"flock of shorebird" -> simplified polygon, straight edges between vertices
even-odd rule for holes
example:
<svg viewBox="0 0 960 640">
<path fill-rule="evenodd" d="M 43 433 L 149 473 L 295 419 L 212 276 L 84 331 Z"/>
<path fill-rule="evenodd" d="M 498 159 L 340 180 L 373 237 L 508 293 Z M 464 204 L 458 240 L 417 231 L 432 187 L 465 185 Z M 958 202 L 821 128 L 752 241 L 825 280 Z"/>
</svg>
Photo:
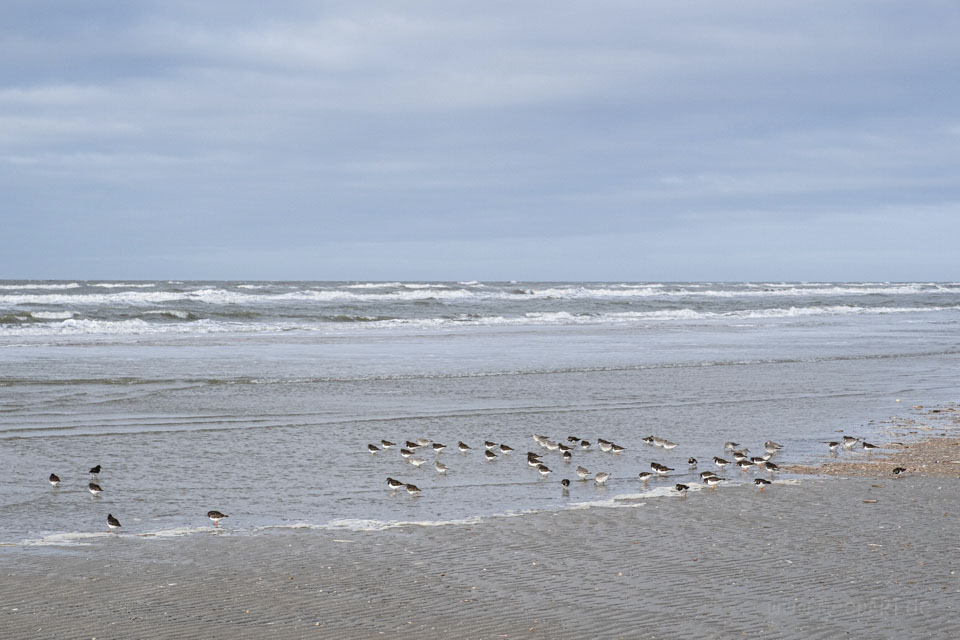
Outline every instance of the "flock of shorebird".
<svg viewBox="0 0 960 640">
<path fill-rule="evenodd" d="M 732 464 L 743 472 L 752 470 L 768 471 L 771 475 L 781 468 L 770 459 L 784 448 L 782 444 L 769 440 L 763 444 L 764 453 L 760 456 L 748 456 L 749 448 L 732 441 L 724 443 L 723 448 L 733 461 L 715 455 L 712 462 L 722 471 Z M 574 452 L 590 450 L 594 445 L 588 440 L 575 436 L 567 436 L 567 444 L 539 434 L 533 434 L 534 441 L 548 452 L 559 451 L 563 462 L 570 463 Z M 415 440 L 407 440 L 399 450 L 401 457 L 417 469 L 428 462 L 415 454 L 418 450 L 431 451 L 438 457 L 447 447 L 443 444 L 422 437 Z M 851 450 L 858 442 L 863 450 L 868 451 L 882 448 L 852 436 L 843 436 L 841 440 L 826 442 L 832 455 L 840 449 Z M 489 461 L 514 452 L 514 448 L 506 444 L 484 441 L 484 457 Z M 554 472 L 543 462 L 543 454 L 528 450 L 526 457 L 528 466 L 536 469 L 543 479 Z M 646 485 L 650 477 L 665 477 L 676 469 L 651 461 L 649 471 L 640 472 L 637 477 Z M 103 491 L 98 479 L 103 467 L 99 464 L 88 470 L 91 477 L 87 487 L 93 497 L 99 497 Z M 386 483 L 391 490 L 396 491 L 403 488 L 412 496 L 418 496 L 421 491 L 416 485 L 388 477 Z M 651 434 L 641 440 L 647 445 L 670 451 L 679 444 Z M 710 470 L 698 473 L 701 481 L 712 490 L 727 479 Z M 625 447 L 598 437 L 595 444 L 600 451 L 617 455 L 625 451 Z M 368 443 L 367 448 L 372 455 L 399 445 L 384 439 L 379 446 Z M 611 472 L 601 471 L 592 475 L 595 485 L 604 486 L 611 476 Z M 108 531 L 119 533 L 122 525 L 114 515 L 107 514 Z M 216 527 L 227 515 L 217 510 L 211 510 L 206 515 Z M 579 464 L 575 471 L 581 481 L 589 480 L 592 471 Z M 773 481 L 757 476 L 752 482 L 762 491 Z M 436 459 L 432 465 L 438 474 L 447 474 L 448 466 Z M 678 482 L 674 487 L 683 499 L 691 486 Z M 456 448 L 461 453 L 469 453 L 473 448 L 460 440 Z M 50 473 L 49 482 L 56 489 L 62 480 L 54 473 Z M 689 456 L 687 463 L 690 471 L 697 469 L 698 460 Z M 565 478 L 560 482 L 564 492 L 568 491 L 570 480 Z M 897 466 L 892 473 L 899 477 L 907 470 Z"/>
<path fill-rule="evenodd" d="M 89 474 L 91 478 L 87 486 L 88 490 L 95 498 L 99 497 L 104 490 L 99 483 L 99 476 L 103 467 L 99 464 L 89 469 Z M 107 518 L 108 531 L 114 532 L 119 535 L 119 530 L 122 526 L 119 520 L 113 515 L 108 513 Z M 229 516 L 217 510 L 212 510 L 207 513 L 207 517 L 214 523 L 214 526 L 219 526 L 219 521 Z M 61 479 L 56 473 L 51 473 L 48 480 L 52 487 L 57 488 L 61 485 Z"/>
<path fill-rule="evenodd" d="M 712 457 L 714 463 L 721 471 L 731 464 L 745 472 L 752 469 L 766 471 L 772 474 L 780 468 L 770 459 L 782 450 L 783 446 L 773 441 L 768 441 L 763 444 L 764 455 L 752 457 L 748 455 L 749 449 L 735 442 L 725 442 L 724 449 L 733 461 L 717 456 Z M 594 442 L 575 436 L 569 436 L 566 443 L 538 434 L 533 434 L 534 442 L 548 452 L 559 452 L 564 463 L 570 463 L 576 451 L 587 451 L 594 447 Z M 399 449 L 401 457 L 418 469 L 428 461 L 416 455 L 418 451 L 434 451 L 435 458 L 446 449 L 446 445 L 423 437 L 406 441 Z M 488 441 L 483 443 L 485 459 L 492 461 L 503 455 L 512 453 L 515 449 L 505 444 Z M 657 462 L 650 462 L 650 471 L 639 472 L 638 478 L 646 485 L 650 477 L 665 477 L 676 469 Z M 526 457 L 528 466 L 534 468 L 545 478 L 554 472 L 543 461 L 543 453 L 528 450 Z M 412 496 L 418 496 L 421 490 L 416 485 L 388 477 L 386 483 L 391 490 L 397 491 L 403 488 Z M 651 435 L 642 439 L 645 444 L 667 450 L 675 449 L 678 444 L 657 436 Z M 598 437 L 595 445 L 600 451 L 617 455 L 625 451 L 625 447 Z M 699 474 L 700 480 L 712 490 L 727 479 L 710 470 Z M 398 447 L 396 443 L 382 439 L 379 445 L 368 444 L 367 449 L 372 455 Z M 612 474 L 607 470 L 593 474 L 594 484 L 604 486 Z M 592 472 L 582 465 L 576 467 L 576 473 L 581 481 L 589 480 Z M 448 466 L 436 459 L 432 463 L 437 474 L 447 474 Z M 752 482 L 762 490 L 773 481 L 757 476 Z M 674 487 L 681 497 L 686 496 L 689 485 L 678 483 Z M 456 445 L 459 453 L 469 453 L 473 448 L 461 441 Z M 690 470 L 696 469 L 699 461 L 691 456 L 687 461 Z M 568 491 L 570 480 L 565 478 L 560 482 L 564 492 Z"/>
</svg>

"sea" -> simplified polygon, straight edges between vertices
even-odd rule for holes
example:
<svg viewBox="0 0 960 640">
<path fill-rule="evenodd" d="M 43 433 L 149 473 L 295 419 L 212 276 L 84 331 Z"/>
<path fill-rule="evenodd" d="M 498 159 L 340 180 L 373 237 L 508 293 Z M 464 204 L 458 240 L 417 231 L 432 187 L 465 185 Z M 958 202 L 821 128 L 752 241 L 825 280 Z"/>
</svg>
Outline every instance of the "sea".
<svg viewBox="0 0 960 640">
<path fill-rule="evenodd" d="M 517 517 L 532 512 L 642 504 L 647 499 L 673 499 L 677 482 L 700 488 L 699 475 L 732 440 L 759 456 L 767 439 L 784 445 L 774 460 L 781 464 L 818 462 L 827 458 L 826 442 L 845 434 L 884 441 L 891 419 L 910 417 L 913 406 L 956 402 L 960 368 L 960 282 L 505 282 L 15 281 L 0 283 L 0 544 L 11 547 L 81 546 L 107 536 L 107 513 L 122 521 L 121 536 L 142 542 L 197 535 L 267 535 L 284 529 L 371 530 Z M 439 454 L 428 446 L 413 451 L 425 463 L 417 469 L 399 454 L 404 444 L 419 438 L 447 445 Z M 719 490 L 750 490 L 756 473 L 727 470 Z M 534 433 L 574 448 L 570 463 L 534 441 Z M 612 474 L 606 485 L 577 479 L 576 466 Z M 639 482 L 653 461 L 675 469 L 667 477 Z M 419 487 L 419 496 L 387 488 L 388 476 Z M 548 476 L 527 465 L 527 451 L 542 452 Z M 671 451 L 643 443 L 650 434 L 678 443 Z M 205 516 L 212 508 L 229 514 L 217 530 Z M 620 454 L 598 450 L 601 438 L 625 448 Z M 496 458 L 486 459 L 484 442 L 496 443 Z M 99 497 L 87 491 L 91 479 L 102 485 Z M 792 481 L 785 475 L 762 474 L 776 483 Z M 870 454 L 855 450 L 841 454 L 853 460 Z M 52 472 L 62 480 L 56 489 L 47 480 Z"/>
</svg>

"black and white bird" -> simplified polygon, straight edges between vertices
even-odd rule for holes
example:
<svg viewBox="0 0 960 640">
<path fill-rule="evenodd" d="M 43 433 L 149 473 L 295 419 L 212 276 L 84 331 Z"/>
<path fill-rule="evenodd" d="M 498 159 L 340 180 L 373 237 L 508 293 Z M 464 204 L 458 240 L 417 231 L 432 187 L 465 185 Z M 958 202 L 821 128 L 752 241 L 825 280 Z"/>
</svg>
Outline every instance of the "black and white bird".
<svg viewBox="0 0 960 640">
<path fill-rule="evenodd" d="M 540 464 L 537 468 L 542 478 L 543 477 L 547 477 L 552 471 L 546 465 Z"/>
<path fill-rule="evenodd" d="M 399 488 L 404 486 L 404 483 L 395 479 L 389 476 L 386 480 L 387 485 L 394 491 L 398 490 Z"/>
<path fill-rule="evenodd" d="M 493 451 L 488 450 L 484 452 L 484 453 L 486 460 L 493 460 L 497 458 L 497 455 L 492 452 Z"/>
<path fill-rule="evenodd" d="M 640 472 L 638 475 L 639 479 L 646 485 L 648 481 L 653 474 L 650 472 Z"/>
<path fill-rule="evenodd" d="M 849 436 L 843 436 L 842 440 L 842 444 L 844 448 L 849 449 L 853 447 L 860 439 L 855 437 Z"/>
<path fill-rule="evenodd" d="M 207 517 L 212 521 L 215 527 L 219 526 L 219 520 L 229 517 L 227 515 L 217 510 L 212 510 L 207 513 Z"/>
<path fill-rule="evenodd" d="M 828 445 L 830 452 L 836 454 L 837 450 L 841 443 L 836 441 L 829 441 L 824 443 Z"/>
<path fill-rule="evenodd" d="M 689 485 L 679 483 L 675 485 L 675 489 L 680 493 L 681 498 L 686 497 L 687 492 L 689 489 Z"/>
<path fill-rule="evenodd" d="M 389 449 L 396 445 L 394 443 L 387 440 L 381 440 L 381 444 L 384 449 Z"/>
<path fill-rule="evenodd" d="M 698 463 L 697 459 L 693 457 L 689 457 L 688 460 L 688 466 L 692 469 L 696 468 Z"/>
<path fill-rule="evenodd" d="M 371 454 L 375 454 L 381 450 L 376 446 L 372 444 L 368 444 L 367 446 L 368 450 Z"/>
<path fill-rule="evenodd" d="M 862 448 L 867 451 L 870 451 L 882 448 L 877 445 L 872 444 L 865 441 L 863 441 L 862 444 Z"/>
<path fill-rule="evenodd" d="M 500 444 L 499 448 L 502 455 L 503 454 L 507 454 L 515 450 L 511 447 L 505 444 Z"/>
<path fill-rule="evenodd" d="M 51 473 L 48 480 L 53 487 L 58 487 L 61 481 L 59 477 L 55 474 Z"/>
<path fill-rule="evenodd" d="M 561 486 L 562 486 L 564 492 L 568 491 L 570 483 L 569 479 L 564 478 L 561 482 Z"/>
<path fill-rule="evenodd" d="M 90 469 L 89 472 L 92 475 L 97 475 L 101 472 L 102 468 L 99 464 Z"/>
<path fill-rule="evenodd" d="M 432 445 L 433 451 L 434 449 L 435 454 L 440 454 L 446 447 L 446 445 L 439 443 L 434 442 Z"/>
<path fill-rule="evenodd" d="M 485 440 L 484 445 L 487 451 L 492 451 L 496 446 L 497 448 L 497 443 L 495 443 L 491 441 L 486 441 Z"/>
<path fill-rule="evenodd" d="M 409 483 L 405 485 L 407 491 L 409 495 L 414 496 L 418 496 L 420 493 L 420 489 L 416 486 Z"/>
<path fill-rule="evenodd" d="M 569 462 L 572 460 L 572 456 L 571 452 L 567 451 L 566 451 L 562 454 L 562 458 L 564 462 Z"/>
<path fill-rule="evenodd" d="M 401 448 L 400 451 L 400 455 L 405 459 L 409 459 L 412 455 L 413 457 L 413 450 L 406 448 Z"/>
<path fill-rule="evenodd" d="M 704 483 L 712 489 L 710 490 L 715 490 L 716 486 L 721 482 L 725 481 L 725 479 L 715 475 L 713 476 L 708 476 L 703 479 Z"/>
<path fill-rule="evenodd" d="M 722 469 L 731 463 L 723 458 L 718 457 L 714 457 L 713 460 L 718 468 Z"/>
<path fill-rule="evenodd" d="M 898 478 L 904 476 L 902 475 L 906 473 L 906 468 L 900 467 L 895 467 L 892 471 L 893 474 L 898 477 Z"/>
<path fill-rule="evenodd" d="M 99 496 L 103 491 L 102 487 L 98 484 L 94 482 L 90 482 L 88 485 L 88 489 L 93 496 Z"/>
<path fill-rule="evenodd" d="M 581 440 L 579 444 L 579 445 L 583 450 L 587 450 L 592 446 L 590 442 L 586 440 Z"/>
<path fill-rule="evenodd" d="M 658 463 L 653 461 L 650 465 L 652 471 L 658 476 L 666 476 L 670 471 L 674 471 L 674 469 Z"/>
<path fill-rule="evenodd" d="M 118 519 L 113 516 L 112 514 L 108 514 L 107 518 L 108 530 L 114 532 L 119 533 L 119 529 L 121 525 Z"/>
<path fill-rule="evenodd" d="M 765 487 L 771 484 L 771 481 L 761 478 L 754 479 L 754 484 L 759 487 L 761 492 L 763 492 Z"/>
<path fill-rule="evenodd" d="M 465 452 L 471 450 L 472 448 L 463 442 L 462 441 L 458 441 L 458 445 L 457 446 L 459 451 L 461 452 Z"/>
</svg>

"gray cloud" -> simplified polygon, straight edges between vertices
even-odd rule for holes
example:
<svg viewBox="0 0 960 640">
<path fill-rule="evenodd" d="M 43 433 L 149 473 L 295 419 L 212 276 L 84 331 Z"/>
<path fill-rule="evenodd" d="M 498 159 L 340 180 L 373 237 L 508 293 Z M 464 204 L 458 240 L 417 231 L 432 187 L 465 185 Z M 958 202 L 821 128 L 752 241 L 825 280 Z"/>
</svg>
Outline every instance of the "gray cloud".
<svg viewBox="0 0 960 640">
<path fill-rule="evenodd" d="M 724 267 L 732 279 L 894 277 L 956 278 L 957 262 L 920 249 L 891 264 L 887 239 L 903 235 L 903 217 L 956 234 L 960 124 L 957 80 L 959 11 L 945 3 L 770 3 L 758 1 L 733 3 L 324 3 L 289 3 L 281 11 L 256 3 L 142 3 L 106 8 L 98 3 L 15 3 L 0 29 L 0 187 L 4 226 L 0 271 L 10 277 L 218 277 L 497 278 L 522 277 L 712 279 Z"/>
</svg>

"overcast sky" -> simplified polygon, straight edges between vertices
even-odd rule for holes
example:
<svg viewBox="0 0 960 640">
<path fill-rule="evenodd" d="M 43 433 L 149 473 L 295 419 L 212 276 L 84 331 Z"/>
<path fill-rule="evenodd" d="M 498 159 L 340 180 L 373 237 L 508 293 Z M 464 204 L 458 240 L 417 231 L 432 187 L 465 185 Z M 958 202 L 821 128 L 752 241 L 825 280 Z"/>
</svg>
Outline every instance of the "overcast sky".
<svg viewBox="0 0 960 640">
<path fill-rule="evenodd" d="M 459 2 L 134 2 L 7 0 L 0 21 L 0 278 L 485 279 L 688 280 L 960 280 L 960 4 L 955 2 L 725 1 Z"/>
</svg>

